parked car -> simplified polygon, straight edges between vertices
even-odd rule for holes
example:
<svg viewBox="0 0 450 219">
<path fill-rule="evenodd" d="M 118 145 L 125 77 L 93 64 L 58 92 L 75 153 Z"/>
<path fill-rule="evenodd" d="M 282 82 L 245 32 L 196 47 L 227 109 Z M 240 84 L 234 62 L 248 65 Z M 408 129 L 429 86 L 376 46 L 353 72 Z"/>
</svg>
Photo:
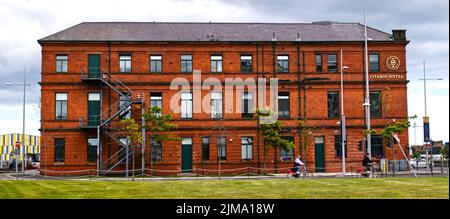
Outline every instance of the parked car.
<svg viewBox="0 0 450 219">
<path fill-rule="evenodd" d="M 410 161 L 413 168 L 426 168 L 426 160 L 424 159 L 411 159 L 411 161 Z"/>
<path fill-rule="evenodd" d="M 433 161 L 440 161 L 442 159 L 442 155 L 440 154 L 434 154 L 432 155 L 433 157 Z"/>
</svg>

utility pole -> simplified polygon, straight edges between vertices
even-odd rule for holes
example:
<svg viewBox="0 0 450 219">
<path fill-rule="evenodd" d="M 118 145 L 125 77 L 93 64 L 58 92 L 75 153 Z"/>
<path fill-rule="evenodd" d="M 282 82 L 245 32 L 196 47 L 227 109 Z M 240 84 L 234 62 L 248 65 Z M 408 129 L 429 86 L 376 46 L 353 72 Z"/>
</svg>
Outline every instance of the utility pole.
<svg viewBox="0 0 450 219">
<path fill-rule="evenodd" d="M 16 163 L 15 167 L 16 171 L 16 176 L 18 173 L 18 163 L 20 160 L 20 152 L 22 152 L 23 156 L 22 163 L 22 175 L 24 175 L 25 171 L 26 161 L 27 157 L 25 147 L 25 113 L 26 93 L 26 86 L 31 86 L 31 84 L 27 84 L 26 81 L 26 69 L 24 66 L 23 78 L 23 82 L 22 84 L 12 83 L 6 82 L 5 85 L 8 86 L 23 86 L 23 113 L 22 118 L 23 122 L 22 131 L 22 144 L 21 142 L 22 147 L 23 148 L 18 150 L 19 153 L 16 153 Z"/>
<path fill-rule="evenodd" d="M 346 135 L 346 123 L 344 109 L 344 97 L 343 78 L 343 71 L 344 69 L 348 69 L 348 66 L 343 66 L 343 53 L 341 48 L 340 53 L 340 61 L 341 87 L 341 95 L 340 93 L 341 99 L 341 126 L 342 124 L 341 132 L 342 160 L 342 172 L 343 176 L 345 176 L 346 170 L 345 165 L 346 167 L 346 153 L 345 146 L 347 142 Z"/>
</svg>

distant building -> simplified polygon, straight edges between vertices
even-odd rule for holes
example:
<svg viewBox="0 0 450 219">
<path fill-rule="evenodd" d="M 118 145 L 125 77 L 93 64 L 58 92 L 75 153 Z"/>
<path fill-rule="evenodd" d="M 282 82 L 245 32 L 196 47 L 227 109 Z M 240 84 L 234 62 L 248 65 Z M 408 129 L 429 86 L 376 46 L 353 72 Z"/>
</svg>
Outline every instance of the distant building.
<svg viewBox="0 0 450 219">
<path fill-rule="evenodd" d="M 35 160 L 39 160 L 40 150 L 40 136 L 30 135 L 25 135 L 25 145 L 22 141 L 22 134 L 15 133 L 9 134 L 0 135 L 0 155 L 1 153 L 0 162 L 4 164 L 11 161 L 13 155 L 16 142 L 20 142 L 20 146 L 19 151 L 20 154 L 19 159 L 22 160 L 24 156 L 23 155 L 23 151 L 26 151 L 29 159 Z M 26 146 L 24 150 L 24 145 Z"/>
</svg>

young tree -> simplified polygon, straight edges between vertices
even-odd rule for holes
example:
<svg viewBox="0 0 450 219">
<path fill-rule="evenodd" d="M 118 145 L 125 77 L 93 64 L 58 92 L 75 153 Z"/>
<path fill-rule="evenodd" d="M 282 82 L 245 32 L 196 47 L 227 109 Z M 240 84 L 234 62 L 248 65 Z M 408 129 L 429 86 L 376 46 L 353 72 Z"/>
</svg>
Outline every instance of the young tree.
<svg viewBox="0 0 450 219">
<path fill-rule="evenodd" d="M 178 141 L 181 139 L 178 137 L 174 137 L 171 133 L 171 131 L 176 130 L 178 126 L 170 123 L 172 120 L 172 116 L 169 114 L 162 114 L 162 109 L 157 106 L 151 106 L 148 111 L 147 111 L 142 115 L 145 120 L 145 129 L 149 132 L 150 136 L 150 152 L 151 158 L 150 160 L 152 172 L 153 175 L 153 165 L 154 157 L 152 156 L 153 150 L 153 146 L 155 142 L 161 143 L 163 141 Z"/>
<path fill-rule="evenodd" d="M 132 174 L 132 178 L 134 182 L 135 157 L 135 151 L 136 147 L 141 146 L 142 148 L 142 140 L 141 129 L 134 119 L 123 119 L 125 120 L 121 120 L 121 130 L 125 132 L 127 136 L 129 143 L 129 147 L 131 147 L 132 155 L 132 167 L 133 169 Z M 127 150 L 128 152 L 128 147 Z"/>
<path fill-rule="evenodd" d="M 295 146 L 293 143 L 285 139 L 281 138 L 280 132 L 283 128 L 283 126 L 279 120 L 275 122 L 270 124 L 260 124 L 261 130 L 261 134 L 263 138 L 264 148 L 264 170 L 266 167 L 266 151 L 273 148 L 275 152 L 275 173 L 279 172 L 278 171 L 278 161 L 277 154 L 278 148 L 288 151 L 292 150 Z M 256 110 L 256 115 L 257 119 L 262 117 L 266 117 L 272 115 L 273 113 L 272 111 L 264 110 Z"/>
<path fill-rule="evenodd" d="M 126 132 L 129 140 L 131 149 L 133 153 L 132 164 L 134 170 L 134 158 L 135 158 L 134 154 L 136 146 L 142 146 L 143 141 L 142 136 L 142 129 L 145 128 L 145 130 L 149 132 L 150 136 L 150 154 L 153 152 L 152 141 L 157 142 L 161 142 L 167 140 L 179 140 L 179 138 L 171 135 L 170 131 L 177 129 L 176 125 L 169 123 L 172 119 L 170 114 L 163 115 L 160 107 L 156 106 L 150 106 L 148 111 L 144 112 L 142 116 L 145 120 L 145 127 L 139 127 L 138 123 L 133 119 L 125 119 L 121 121 L 122 126 L 122 130 Z M 150 160 L 151 164 L 152 173 L 153 175 L 153 159 L 152 155 Z M 134 171 L 133 172 L 133 181 L 134 179 Z"/>
</svg>

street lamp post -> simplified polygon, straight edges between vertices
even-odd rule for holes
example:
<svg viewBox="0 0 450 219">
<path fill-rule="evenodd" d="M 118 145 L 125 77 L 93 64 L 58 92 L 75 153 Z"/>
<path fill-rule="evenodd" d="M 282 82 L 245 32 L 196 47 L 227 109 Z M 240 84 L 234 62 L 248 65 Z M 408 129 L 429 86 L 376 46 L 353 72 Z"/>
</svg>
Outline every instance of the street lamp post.
<svg viewBox="0 0 450 219">
<path fill-rule="evenodd" d="M 424 104 L 425 114 L 423 118 L 423 130 L 424 136 L 423 143 L 424 141 L 424 146 L 429 144 L 432 146 L 430 143 L 431 140 L 430 135 L 429 118 L 427 112 L 427 97 L 426 90 L 427 92 L 426 85 L 426 81 L 437 80 L 444 80 L 441 78 L 426 78 L 425 64 L 425 60 L 423 60 L 423 78 L 419 79 L 424 81 Z M 428 172 L 428 148 L 426 148 L 426 161 L 427 165 L 426 166 Z M 432 150 L 431 153 L 432 155 Z"/>
<path fill-rule="evenodd" d="M 340 53 L 340 63 L 341 69 L 340 67 L 341 83 L 341 95 L 340 93 L 341 99 L 341 127 L 342 125 L 341 132 L 341 137 L 342 155 L 341 153 L 342 159 L 342 172 L 343 176 L 345 176 L 346 170 L 345 165 L 346 167 L 345 146 L 347 142 L 346 137 L 346 125 L 344 109 L 344 98 L 343 79 L 343 70 L 350 68 L 347 66 L 343 66 L 343 53 L 341 48 Z"/>
<path fill-rule="evenodd" d="M 369 77 L 369 71 L 368 50 L 368 39 L 366 21 L 366 11 L 364 8 L 364 34 L 365 38 L 364 42 L 365 46 L 365 78 L 366 84 L 365 101 L 363 105 L 365 107 L 366 121 L 366 127 L 368 131 L 366 135 L 367 146 L 366 155 L 370 160 L 372 159 L 371 146 L 371 135 L 370 131 L 371 127 L 370 114 L 370 110 L 371 106 L 370 102 L 370 98 Z"/>
<path fill-rule="evenodd" d="M 5 83 L 6 86 L 23 86 L 23 116 L 22 120 L 23 124 L 22 131 L 22 150 L 21 150 L 23 155 L 22 164 L 22 174 L 23 176 L 25 172 L 25 168 L 27 157 L 25 146 L 25 110 L 26 90 L 26 86 L 31 86 L 31 84 L 27 84 L 26 81 L 26 71 L 24 67 L 24 71 L 23 78 L 24 79 L 22 84 L 12 83 Z M 18 160 L 16 155 L 16 176 L 18 172 Z M 19 159 L 20 157 L 20 152 L 19 154 Z"/>
</svg>

